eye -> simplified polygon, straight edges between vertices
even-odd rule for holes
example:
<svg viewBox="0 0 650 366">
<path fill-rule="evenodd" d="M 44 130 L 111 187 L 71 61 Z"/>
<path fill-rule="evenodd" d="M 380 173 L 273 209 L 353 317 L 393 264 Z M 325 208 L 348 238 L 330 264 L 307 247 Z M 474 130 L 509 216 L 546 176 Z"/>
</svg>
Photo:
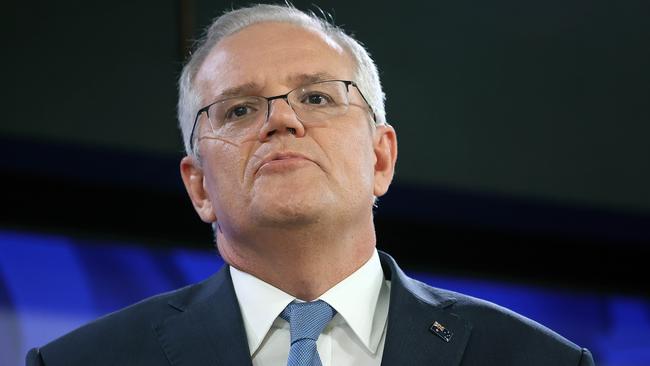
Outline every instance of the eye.
<svg viewBox="0 0 650 366">
<path fill-rule="evenodd" d="M 242 119 L 246 117 L 255 113 L 256 109 L 248 105 L 242 104 L 231 107 L 227 110 L 225 114 L 225 119 L 226 121 Z"/>
<path fill-rule="evenodd" d="M 304 96 L 301 102 L 308 105 L 321 106 L 323 106 L 331 103 L 331 99 L 328 95 L 321 93 L 311 93 Z"/>
</svg>

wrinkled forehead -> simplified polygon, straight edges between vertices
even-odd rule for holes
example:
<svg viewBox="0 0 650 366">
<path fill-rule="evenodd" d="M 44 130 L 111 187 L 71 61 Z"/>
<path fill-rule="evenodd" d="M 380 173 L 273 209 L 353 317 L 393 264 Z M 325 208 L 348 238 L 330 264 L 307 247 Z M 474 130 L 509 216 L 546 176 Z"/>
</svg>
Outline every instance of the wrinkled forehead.
<svg viewBox="0 0 650 366">
<path fill-rule="evenodd" d="M 256 93 L 261 95 L 273 88 L 293 88 L 302 84 L 322 80 L 338 79 L 353 80 L 356 69 L 353 59 L 348 51 L 331 37 L 315 29 L 289 23 L 265 22 L 248 26 L 220 40 L 212 49 L 199 69 L 195 79 L 195 84 L 202 95 L 204 101 L 215 98 L 228 90 L 230 94 L 238 88 L 245 89 L 247 94 Z"/>
</svg>

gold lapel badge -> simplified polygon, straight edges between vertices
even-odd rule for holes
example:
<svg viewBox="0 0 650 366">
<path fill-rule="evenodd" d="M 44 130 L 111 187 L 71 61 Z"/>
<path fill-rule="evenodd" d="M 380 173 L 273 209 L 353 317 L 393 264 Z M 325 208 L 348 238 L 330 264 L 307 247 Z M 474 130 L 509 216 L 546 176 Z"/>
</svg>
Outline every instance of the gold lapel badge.
<svg viewBox="0 0 650 366">
<path fill-rule="evenodd" d="M 434 321 L 434 322 L 429 329 L 430 331 L 438 336 L 446 342 L 450 341 L 453 335 L 453 333 L 437 321 Z"/>
</svg>

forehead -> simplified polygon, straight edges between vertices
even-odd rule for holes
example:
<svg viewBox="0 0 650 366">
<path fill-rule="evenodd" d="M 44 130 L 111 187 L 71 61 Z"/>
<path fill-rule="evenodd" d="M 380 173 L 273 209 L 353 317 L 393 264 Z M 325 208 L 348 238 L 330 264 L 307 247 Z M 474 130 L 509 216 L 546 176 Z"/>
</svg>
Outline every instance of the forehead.
<svg viewBox="0 0 650 366">
<path fill-rule="evenodd" d="M 199 69 L 195 81 L 203 97 L 209 99 L 218 96 L 225 90 L 232 90 L 242 86 L 249 91 L 263 94 L 265 92 L 280 92 L 274 88 L 292 88 L 316 78 L 353 80 L 355 70 L 354 61 L 348 52 L 331 38 L 315 30 L 297 25 L 286 23 L 267 22 L 252 25 L 224 38 L 214 46 Z"/>
</svg>

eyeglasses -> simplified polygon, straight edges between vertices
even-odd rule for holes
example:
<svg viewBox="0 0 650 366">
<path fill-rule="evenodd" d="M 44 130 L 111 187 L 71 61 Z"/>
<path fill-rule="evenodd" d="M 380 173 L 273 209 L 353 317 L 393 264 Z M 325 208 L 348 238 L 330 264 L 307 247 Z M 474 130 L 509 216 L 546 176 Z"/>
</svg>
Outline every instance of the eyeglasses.
<svg viewBox="0 0 650 366">
<path fill-rule="evenodd" d="M 254 131 L 259 131 L 261 125 L 268 120 L 272 107 L 272 101 L 279 99 L 284 99 L 292 109 L 302 124 L 306 126 L 324 125 L 333 118 L 344 114 L 348 111 L 350 103 L 349 96 L 349 86 L 352 85 L 356 88 L 368 107 L 374 121 L 376 122 L 375 114 L 355 82 L 343 80 L 328 80 L 301 86 L 285 94 L 269 97 L 255 96 L 233 97 L 216 101 L 200 109 L 197 113 L 190 137 L 191 148 L 193 148 L 193 137 L 200 118 L 203 113 L 207 115 L 212 131 L 217 136 L 231 140 L 248 136 Z"/>
</svg>

